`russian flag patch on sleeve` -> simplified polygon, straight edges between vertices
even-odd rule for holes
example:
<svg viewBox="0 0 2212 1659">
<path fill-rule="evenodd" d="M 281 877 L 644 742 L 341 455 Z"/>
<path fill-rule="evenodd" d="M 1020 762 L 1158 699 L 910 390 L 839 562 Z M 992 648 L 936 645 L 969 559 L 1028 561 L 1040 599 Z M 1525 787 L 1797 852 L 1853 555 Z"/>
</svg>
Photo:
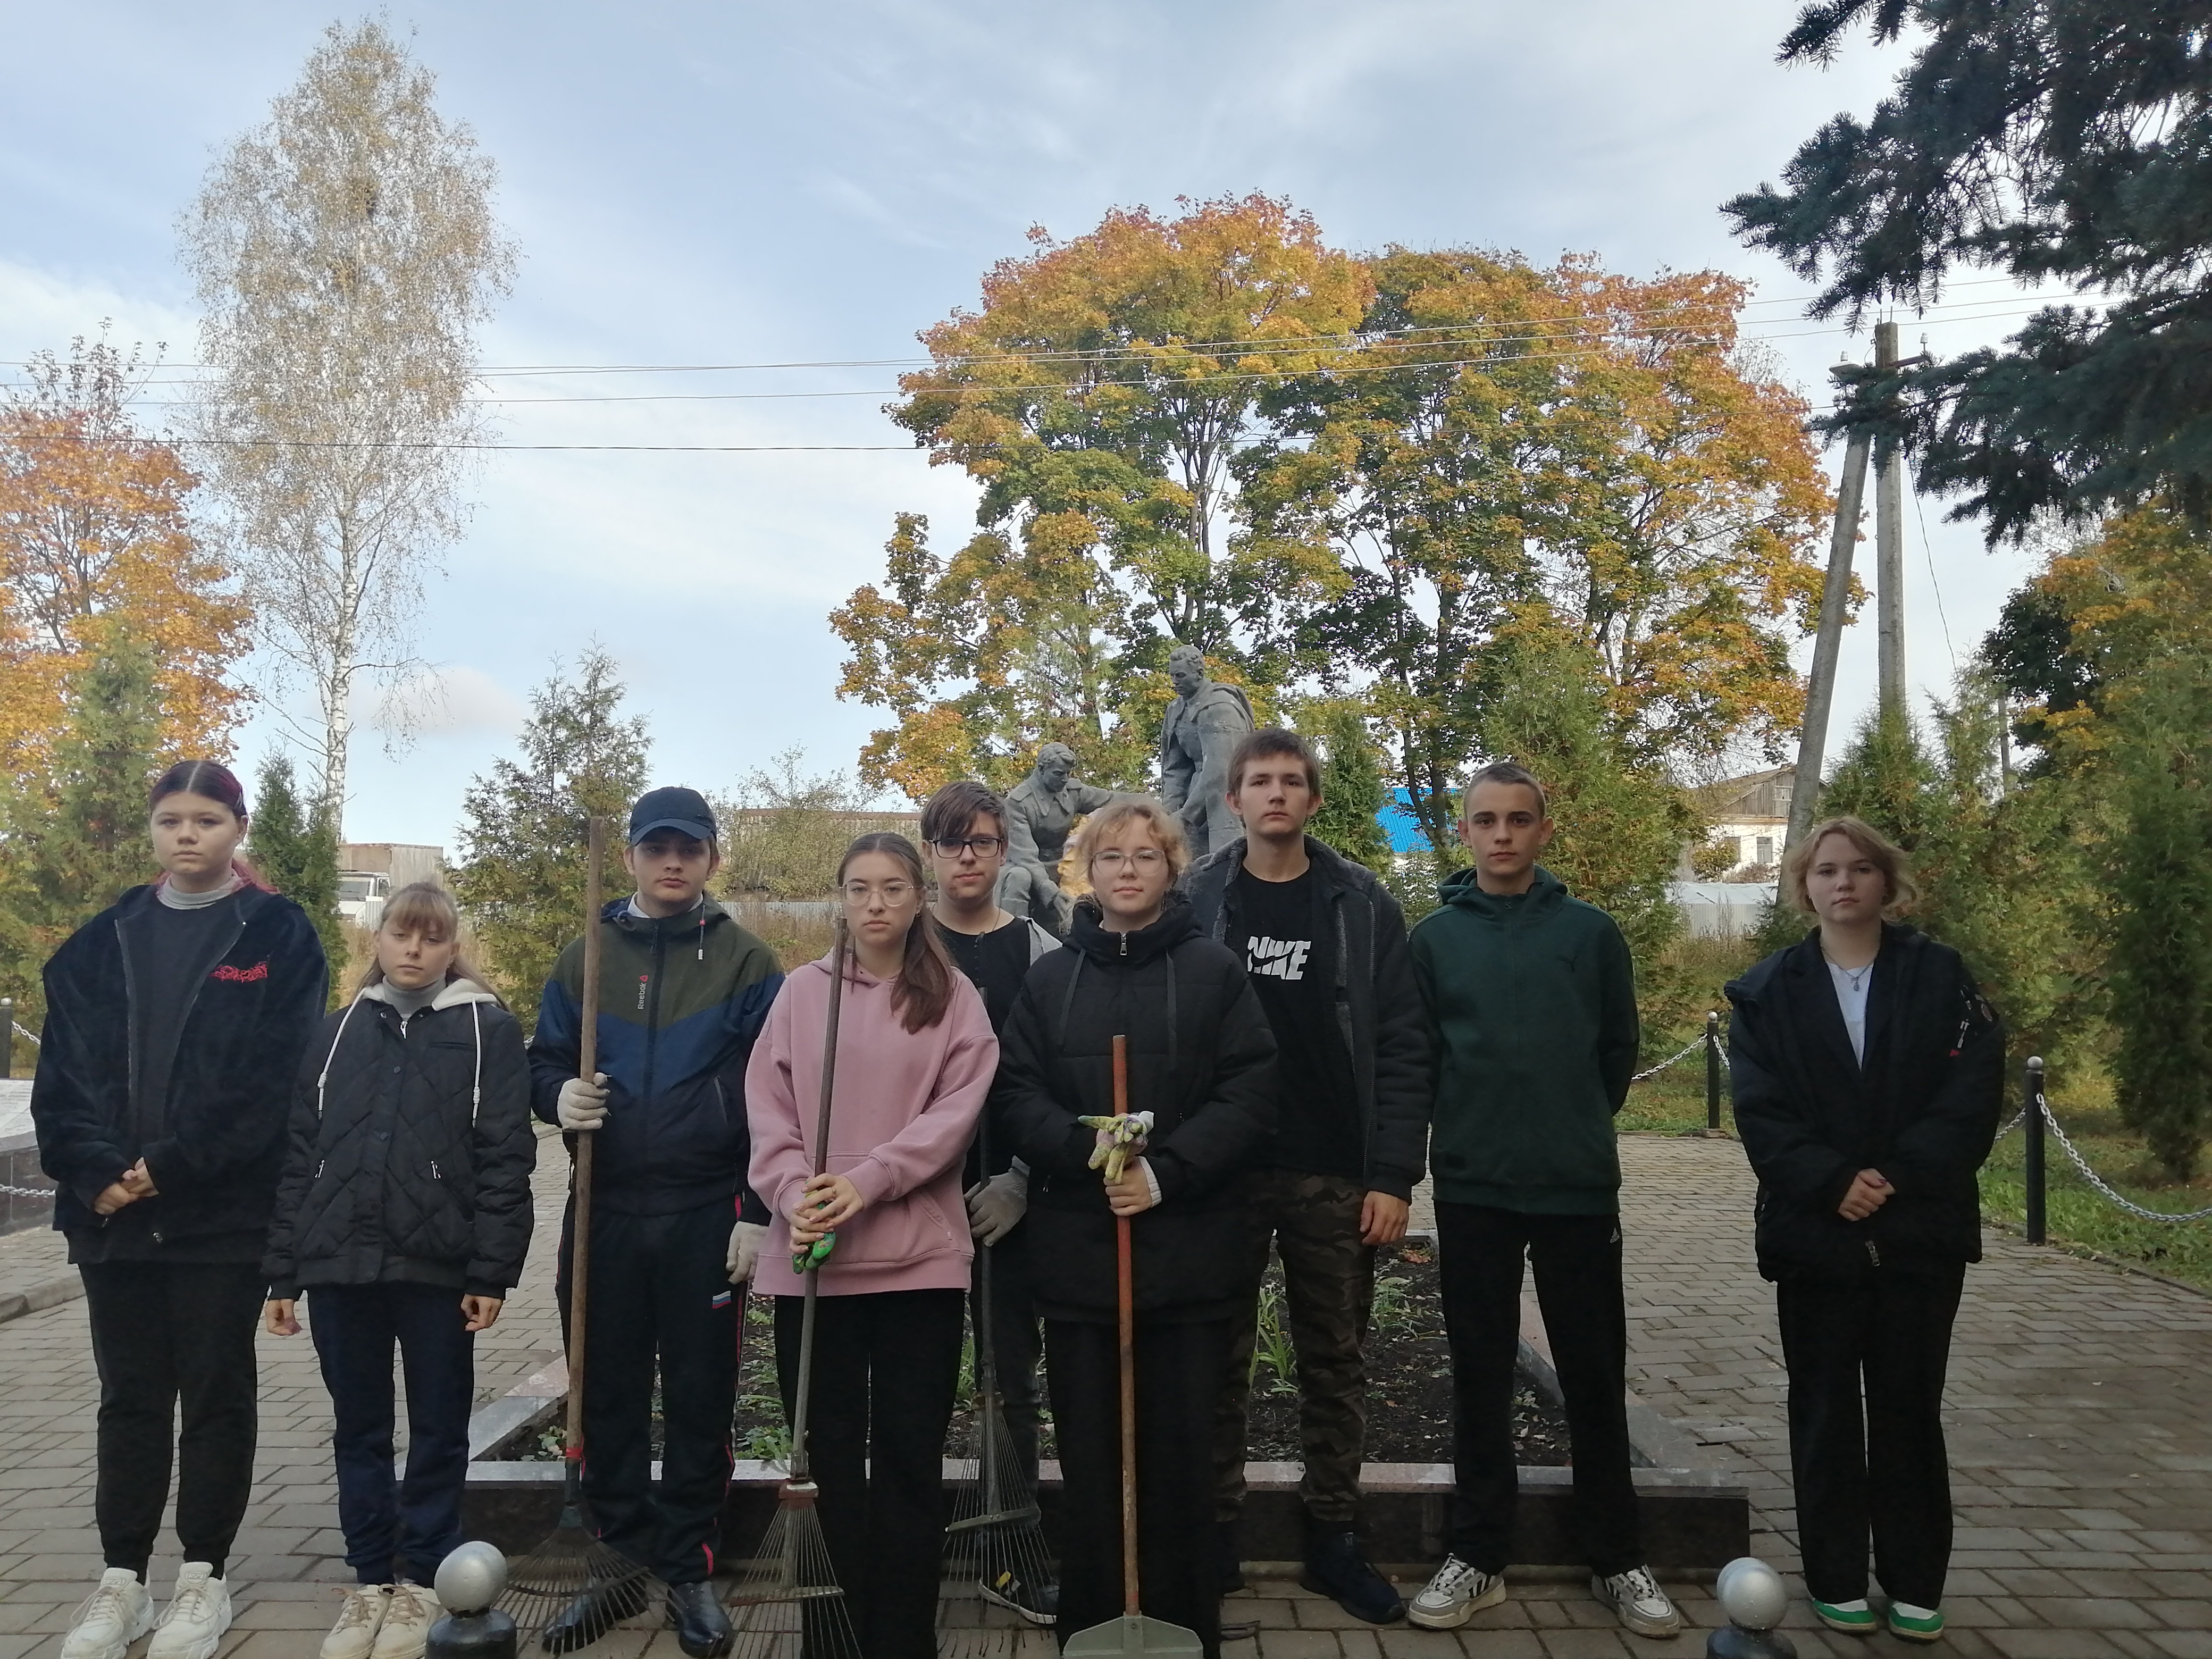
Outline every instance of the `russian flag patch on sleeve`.
<svg viewBox="0 0 2212 1659">
<path fill-rule="evenodd" d="M 725 1290 L 714 1297 L 710 1303 L 710 1308 L 719 1310 L 732 1305 L 732 1295 L 730 1291 Z"/>
</svg>

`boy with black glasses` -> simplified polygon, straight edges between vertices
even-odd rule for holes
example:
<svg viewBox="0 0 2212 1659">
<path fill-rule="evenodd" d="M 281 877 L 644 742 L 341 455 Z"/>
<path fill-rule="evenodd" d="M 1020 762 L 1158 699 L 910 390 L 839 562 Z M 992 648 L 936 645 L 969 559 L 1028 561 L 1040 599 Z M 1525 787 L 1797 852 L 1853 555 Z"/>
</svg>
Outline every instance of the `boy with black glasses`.
<svg viewBox="0 0 2212 1659">
<path fill-rule="evenodd" d="M 921 831 L 935 889 L 930 918 L 950 956 L 981 994 L 994 1031 L 1000 1031 L 1032 962 L 1059 945 L 1035 920 L 1015 916 L 998 905 L 996 895 L 1007 856 L 1006 811 L 1004 800 L 981 781 L 963 779 L 943 787 L 922 807 Z M 1024 1269 L 1021 1224 L 1027 1205 L 1027 1173 L 1005 1137 L 991 1135 L 987 1121 L 969 1153 L 964 1180 L 971 1232 L 978 1246 L 991 1249 L 993 1346 L 1000 1394 L 1015 1451 L 1035 1481 L 1041 1416 L 1038 1371 L 1042 1352 L 1040 1324 Z M 1036 1624 L 1051 1624 L 1056 1609 L 1056 1585 L 1007 1583 L 981 1586 L 985 1594 Z"/>
</svg>

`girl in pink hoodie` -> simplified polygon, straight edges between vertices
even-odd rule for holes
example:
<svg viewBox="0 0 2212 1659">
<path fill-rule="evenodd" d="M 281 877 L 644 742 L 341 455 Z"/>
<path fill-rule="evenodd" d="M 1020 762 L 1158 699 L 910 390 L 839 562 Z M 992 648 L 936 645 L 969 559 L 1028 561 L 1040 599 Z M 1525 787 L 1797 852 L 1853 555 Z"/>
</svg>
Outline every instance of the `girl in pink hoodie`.
<svg viewBox="0 0 2212 1659">
<path fill-rule="evenodd" d="M 751 1140 L 750 1184 L 775 1215 L 753 1288 L 775 1297 L 779 1381 L 787 1418 L 794 1404 L 804 1280 L 791 1268 L 792 1250 L 834 1231 L 835 1249 L 820 1268 L 809 1434 L 823 1532 L 869 1659 L 931 1659 L 944 1523 L 941 1458 L 957 1387 L 972 1252 L 961 1183 L 963 1161 L 997 1066 L 998 1045 L 982 1000 L 921 917 L 927 902 L 920 854 L 902 835 L 864 835 L 848 848 L 837 877 L 853 946 L 842 994 L 827 1173 L 814 1176 L 814 1140 L 833 958 L 802 966 L 786 979 L 747 1066 L 746 1093 Z"/>
</svg>

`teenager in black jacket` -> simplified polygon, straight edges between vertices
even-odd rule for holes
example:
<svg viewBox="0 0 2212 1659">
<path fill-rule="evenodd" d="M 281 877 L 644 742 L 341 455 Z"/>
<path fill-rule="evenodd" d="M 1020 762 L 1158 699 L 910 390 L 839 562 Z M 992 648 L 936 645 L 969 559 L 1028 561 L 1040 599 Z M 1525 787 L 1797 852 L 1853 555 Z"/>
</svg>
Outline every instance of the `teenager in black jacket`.
<svg viewBox="0 0 2212 1659">
<path fill-rule="evenodd" d="M 261 886 L 235 856 L 247 825 L 245 796 L 234 775 L 214 763 L 183 762 L 164 773 L 152 791 L 149 828 L 162 878 L 131 890 L 65 940 L 44 969 L 46 1013 L 32 1102 L 43 1168 L 58 1183 L 55 1220 L 82 1276 L 100 1389 L 95 1510 L 106 1568 L 62 1649 L 66 1659 L 118 1659 L 154 1620 L 145 1578 L 175 1462 L 179 1463 L 175 1521 L 184 1561 L 148 1659 L 210 1659 L 231 1621 L 226 1561 L 250 1496 L 256 1443 L 255 1328 L 264 1287 L 260 1261 L 282 1156 L 282 1131 L 293 1073 L 326 998 L 327 967 L 315 929 L 297 904 Z"/>
<path fill-rule="evenodd" d="M 460 1503 L 467 1468 L 474 1334 L 491 1326 L 523 1268 L 532 1228 L 530 1179 L 535 1159 L 529 1066 L 518 1024 L 459 956 L 459 914 L 449 893 L 424 882 L 392 896 L 374 939 L 375 960 L 356 999 L 327 1020 L 301 1063 L 267 1254 L 269 1331 L 297 1334 L 296 1297 L 311 1290 L 313 1338 L 332 1404 L 340 1523 L 357 1580 L 321 1650 L 321 1659 L 418 1659 L 439 1606 L 429 1587 L 440 1560 L 461 1541 Z M 394 1346 L 406 1378 L 410 1437 L 405 1478 L 394 1480 Z"/>
<path fill-rule="evenodd" d="M 1186 858 L 1176 822 L 1154 800 L 1125 798 L 1089 819 L 1080 853 L 1094 892 L 1078 904 L 1066 945 L 1032 966 L 1006 1025 L 993 1109 L 1009 1145 L 1030 1171 L 1026 1228 L 1032 1291 L 1045 1322 L 1047 1370 L 1065 1486 L 1057 1629 L 1061 1638 L 1115 1617 L 1121 1607 L 1115 1214 L 1132 1216 L 1135 1287 L 1139 1561 L 1143 1612 L 1195 1631 L 1210 1658 L 1219 1652 L 1219 1583 L 1212 1545 L 1212 1418 L 1235 1317 L 1256 1291 L 1245 1243 L 1250 1224 L 1241 1182 L 1274 1128 L 1275 1041 L 1238 957 L 1200 932 L 1184 898 L 1171 890 Z M 1152 1119 L 1116 1184 L 1107 1185 L 1091 1163 L 1103 1136 L 1077 1120 L 1113 1113 L 1112 1047 L 1115 1035 L 1127 1038 L 1129 1109 Z"/>
<path fill-rule="evenodd" d="M 1785 898 L 1819 916 L 1820 929 L 1730 983 L 1729 1065 L 1737 1127 L 1759 1182 L 1755 1237 L 1761 1274 L 1776 1283 L 1778 1316 L 1789 1376 L 1791 1451 L 1805 1583 L 1815 1613 L 1832 1628 L 1866 1634 L 1879 1623 L 1867 1600 L 1869 1536 L 1893 1634 L 1924 1642 L 1942 1634 L 1941 1600 L 1951 1545 L 1952 1512 L 1941 1411 L 1949 1340 L 1967 1264 L 1981 1258 L 1977 1172 L 1992 1146 L 2002 1102 L 2002 1030 L 1956 951 L 1883 918 L 1913 896 L 1902 854 L 1870 826 L 1849 817 L 1820 824 L 1790 852 L 1781 878 Z"/>
</svg>

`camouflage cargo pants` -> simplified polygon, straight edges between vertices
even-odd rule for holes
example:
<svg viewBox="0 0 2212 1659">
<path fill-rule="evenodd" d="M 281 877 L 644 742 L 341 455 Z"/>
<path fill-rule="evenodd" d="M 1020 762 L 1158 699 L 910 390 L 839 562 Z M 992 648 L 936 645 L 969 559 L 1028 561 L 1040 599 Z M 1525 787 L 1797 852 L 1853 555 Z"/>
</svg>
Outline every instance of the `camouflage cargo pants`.
<svg viewBox="0 0 2212 1659">
<path fill-rule="evenodd" d="M 1374 1250 L 1360 1243 L 1360 1218 L 1366 1188 L 1357 1180 L 1266 1170 L 1249 1179 L 1249 1254 L 1255 1279 L 1263 1268 L 1271 1241 L 1284 1267 L 1284 1314 L 1296 1358 L 1304 1471 L 1300 1493 L 1308 1514 L 1315 1522 L 1349 1528 L 1357 1521 L 1365 1413 L 1364 1348 L 1372 1299 Z M 1216 1419 L 1217 1519 L 1236 1521 L 1244 1498 L 1248 1394 L 1259 1317 L 1257 1300 L 1232 1324 L 1231 1352 Z"/>
</svg>

